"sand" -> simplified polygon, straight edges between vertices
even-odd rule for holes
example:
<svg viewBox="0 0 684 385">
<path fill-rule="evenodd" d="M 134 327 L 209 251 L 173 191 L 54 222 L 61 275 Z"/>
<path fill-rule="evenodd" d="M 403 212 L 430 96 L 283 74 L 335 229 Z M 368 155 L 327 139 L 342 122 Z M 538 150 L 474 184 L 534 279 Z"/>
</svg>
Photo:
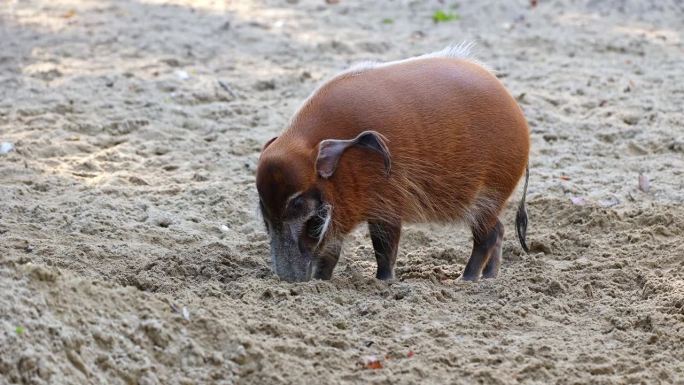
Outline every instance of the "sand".
<svg viewBox="0 0 684 385">
<path fill-rule="evenodd" d="M 14 150 L 0 156 L 0 383 L 45 384 L 430 384 L 684 384 L 684 7 L 679 0 L 543 1 L 534 9 L 525 1 L 465 1 L 455 10 L 451 1 L 285 1 L 21 0 L 0 3 L 0 141 L 14 144 Z M 466 284 L 457 280 L 472 246 L 467 230 L 456 226 L 406 226 L 402 239 L 395 283 L 379 282 L 373 278 L 375 263 L 366 229 L 350 235 L 333 280 L 295 284 L 279 282 L 270 272 L 267 237 L 257 213 L 254 173 L 261 144 L 281 131 L 300 102 L 324 79 L 360 60 L 393 60 L 436 50 L 463 40 L 476 40 L 476 56 L 491 66 L 521 104 L 530 123 L 532 143 L 529 201 L 531 254 L 523 254 L 513 235 L 514 207 L 519 191 L 502 217 L 507 230 L 502 270 L 498 279 Z M 431 15 L 438 9 L 458 13 L 461 19 L 435 24 Z M 648 191 L 639 190 L 639 174 L 648 179 Z M 373 355 L 383 368 L 365 368 Z"/>
</svg>

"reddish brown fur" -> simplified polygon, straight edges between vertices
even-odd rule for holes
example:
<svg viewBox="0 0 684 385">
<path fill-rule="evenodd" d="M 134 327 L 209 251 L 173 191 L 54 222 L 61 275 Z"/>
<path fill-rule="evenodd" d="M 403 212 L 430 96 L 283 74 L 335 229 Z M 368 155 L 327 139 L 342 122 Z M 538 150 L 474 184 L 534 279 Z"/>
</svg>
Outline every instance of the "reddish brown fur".
<svg viewBox="0 0 684 385">
<path fill-rule="evenodd" d="M 478 65 L 463 59 L 429 58 L 414 60 L 341 76 L 324 85 L 298 113 L 287 130 L 264 151 L 259 166 L 284 160 L 294 168 L 291 178 L 300 180 L 298 186 L 287 191 L 291 194 L 318 185 L 334 208 L 333 217 L 337 232 L 348 233 L 357 225 L 373 216 L 396 217 L 405 222 L 422 221 L 449 221 L 463 219 L 465 212 L 481 194 L 485 194 L 496 207 L 491 214 L 496 216 L 523 174 L 529 149 L 529 136 L 526 122 L 516 102 L 492 74 Z M 316 177 L 315 163 L 318 142 L 325 139 L 349 139 L 369 128 L 387 137 L 393 162 L 390 179 L 385 176 L 381 157 L 363 149 L 351 148 L 342 156 L 336 172 L 328 181 Z M 406 194 L 399 183 L 408 177 L 426 193 Z M 279 200 L 266 205 L 276 207 L 283 203 Z M 420 196 L 425 196 L 428 201 L 420 202 Z"/>
<path fill-rule="evenodd" d="M 440 57 L 414 59 L 342 74 L 322 86 L 299 110 L 286 130 L 263 151 L 258 168 L 257 181 L 263 204 L 271 210 L 281 210 L 290 195 L 317 186 L 332 207 L 332 231 L 339 235 L 347 234 L 360 223 L 376 219 L 394 223 L 465 220 L 479 231 L 486 232 L 495 225 L 499 213 L 516 186 L 526 167 L 529 149 L 529 134 L 527 124 L 519 107 L 495 76 L 481 66 L 467 59 Z M 392 161 L 391 174 L 386 176 L 381 155 L 363 148 L 351 147 L 342 155 L 337 169 L 329 179 L 319 177 L 315 168 L 319 142 L 326 139 L 350 139 L 367 130 L 373 130 L 386 137 Z M 275 172 L 268 172 L 274 165 L 280 165 Z"/>
</svg>

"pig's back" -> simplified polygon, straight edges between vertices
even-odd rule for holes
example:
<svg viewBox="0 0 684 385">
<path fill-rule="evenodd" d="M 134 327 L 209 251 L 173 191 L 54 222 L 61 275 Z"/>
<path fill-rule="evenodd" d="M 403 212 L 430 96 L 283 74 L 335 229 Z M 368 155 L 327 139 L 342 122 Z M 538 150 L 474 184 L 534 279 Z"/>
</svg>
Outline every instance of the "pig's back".
<svg viewBox="0 0 684 385">
<path fill-rule="evenodd" d="M 524 170 L 529 149 L 529 134 L 525 120 L 517 104 L 498 80 L 484 68 L 468 60 L 448 58 L 419 58 L 360 70 L 342 75 L 323 86 L 295 118 L 289 134 L 301 137 L 313 146 L 321 140 L 333 138 L 348 139 L 365 130 L 375 130 L 387 138 L 393 162 L 392 182 L 376 188 L 375 194 L 383 195 L 392 194 L 414 202 L 403 202 L 403 219 L 409 221 L 436 220 L 450 220 L 460 215 L 482 197 L 504 200 L 509 196 Z M 341 158 L 337 173 L 370 173 L 382 179 L 381 168 L 367 168 L 368 154 L 361 150 L 353 150 Z"/>
</svg>

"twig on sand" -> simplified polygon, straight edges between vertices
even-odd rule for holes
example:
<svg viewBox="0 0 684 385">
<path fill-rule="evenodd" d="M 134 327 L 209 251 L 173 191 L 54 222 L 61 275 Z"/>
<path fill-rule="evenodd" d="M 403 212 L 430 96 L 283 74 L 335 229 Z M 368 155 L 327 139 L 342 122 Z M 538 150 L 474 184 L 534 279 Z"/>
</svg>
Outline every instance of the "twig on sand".
<svg viewBox="0 0 684 385">
<path fill-rule="evenodd" d="M 219 86 L 229 94 L 232 98 L 236 98 L 237 97 L 237 93 L 231 88 L 229 84 L 223 81 L 219 80 L 218 81 Z"/>
</svg>

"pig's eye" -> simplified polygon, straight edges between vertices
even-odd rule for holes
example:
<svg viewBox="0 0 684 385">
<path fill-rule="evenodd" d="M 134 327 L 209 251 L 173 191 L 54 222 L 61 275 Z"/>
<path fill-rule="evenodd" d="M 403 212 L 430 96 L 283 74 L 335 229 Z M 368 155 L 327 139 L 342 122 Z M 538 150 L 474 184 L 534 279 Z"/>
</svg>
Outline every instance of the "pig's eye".
<svg viewBox="0 0 684 385">
<path fill-rule="evenodd" d="M 294 212 L 298 212 L 299 211 L 303 208 L 304 204 L 304 199 L 300 196 L 299 196 L 291 200 L 289 205 L 290 209 Z"/>
</svg>

